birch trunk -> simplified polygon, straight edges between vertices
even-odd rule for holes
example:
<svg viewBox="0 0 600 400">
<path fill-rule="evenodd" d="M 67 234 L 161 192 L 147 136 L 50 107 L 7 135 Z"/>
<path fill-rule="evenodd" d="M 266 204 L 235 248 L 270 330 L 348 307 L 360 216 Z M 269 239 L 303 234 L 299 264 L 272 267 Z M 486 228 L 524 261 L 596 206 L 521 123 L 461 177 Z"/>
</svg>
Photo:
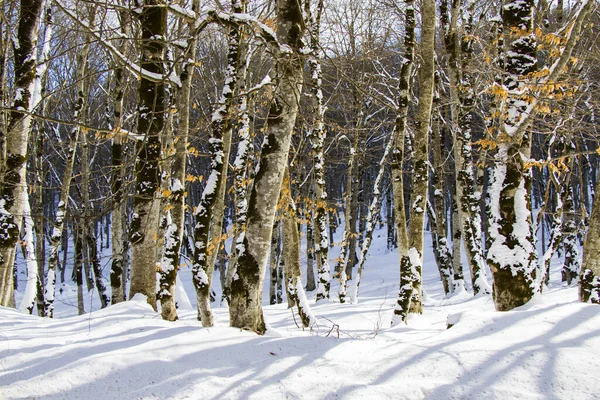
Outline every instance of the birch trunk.
<svg viewBox="0 0 600 400">
<path fill-rule="evenodd" d="M 298 110 L 303 77 L 303 60 L 298 51 L 302 46 L 302 33 L 304 26 L 302 12 L 296 0 L 277 0 L 277 34 L 279 42 L 285 45 L 276 62 L 277 74 L 274 97 L 271 103 L 267 121 L 268 126 L 248 206 L 246 231 L 242 233 L 240 253 L 237 262 L 237 279 L 233 280 L 231 288 L 230 321 L 232 327 L 245 328 L 263 335 L 266 330 L 261 302 L 274 216 L 283 178 L 283 169 L 287 162 L 292 132 Z"/>
</svg>

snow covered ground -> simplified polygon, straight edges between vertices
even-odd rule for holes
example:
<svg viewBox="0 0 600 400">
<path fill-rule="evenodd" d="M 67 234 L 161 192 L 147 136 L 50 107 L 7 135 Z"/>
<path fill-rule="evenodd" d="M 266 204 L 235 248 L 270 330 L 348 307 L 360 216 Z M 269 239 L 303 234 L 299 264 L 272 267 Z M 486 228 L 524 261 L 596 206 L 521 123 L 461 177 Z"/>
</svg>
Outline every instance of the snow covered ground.
<svg viewBox="0 0 600 400">
<path fill-rule="evenodd" d="M 21 314 L 12 309 L 0 308 L 0 399 L 42 398 L 47 399 L 343 399 L 600 399 L 600 307 L 577 303 L 577 288 L 562 286 L 556 270 L 550 289 L 529 304 L 511 312 L 499 313 L 494 311 L 491 297 L 474 297 L 465 294 L 445 299 L 432 257 L 426 257 L 424 275 L 427 297 L 423 315 L 411 318 L 408 325 L 389 327 L 397 291 L 398 265 L 396 254 L 386 251 L 384 233 L 375 241 L 363 276 L 359 304 L 320 303 L 312 308 L 320 323 L 311 330 L 300 330 L 285 304 L 264 307 L 269 329 L 265 337 L 228 327 L 228 309 L 214 304 L 216 327 L 202 329 L 193 310 L 179 310 L 180 320 L 173 323 L 164 321 L 140 298 L 86 314 L 76 317 L 74 286 L 66 286 L 57 297 L 57 319 L 51 320 Z M 189 270 L 182 270 L 182 282 L 191 299 L 193 292 Z M 95 293 L 86 296 L 86 309 L 99 302 Z M 455 325 L 447 330 L 448 316 Z"/>
</svg>

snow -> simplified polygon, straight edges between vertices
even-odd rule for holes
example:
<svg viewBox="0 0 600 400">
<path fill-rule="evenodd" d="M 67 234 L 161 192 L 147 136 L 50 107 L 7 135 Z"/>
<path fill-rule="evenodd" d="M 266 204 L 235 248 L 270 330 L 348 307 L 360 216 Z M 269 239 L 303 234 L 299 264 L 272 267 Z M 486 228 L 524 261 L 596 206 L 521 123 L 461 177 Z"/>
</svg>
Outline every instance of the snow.
<svg viewBox="0 0 600 400">
<path fill-rule="evenodd" d="M 100 310 L 95 292 L 84 296 L 88 313 L 78 317 L 73 283 L 68 283 L 56 295 L 56 320 L 45 319 L 0 307 L 0 398 L 87 399 L 278 399 L 282 398 L 303 399 L 547 399 L 584 400 L 597 398 L 600 388 L 597 372 L 600 368 L 600 307 L 577 302 L 577 288 L 560 284 L 560 263 L 553 263 L 550 287 L 528 304 L 509 312 L 495 312 L 490 296 L 474 296 L 464 290 L 449 299 L 444 296 L 428 238 L 423 259 L 425 300 L 423 316 L 410 316 L 408 323 L 389 328 L 398 286 L 398 255 L 386 250 L 386 231 L 375 231 L 373 243 L 361 284 L 361 302 L 355 305 L 324 301 L 314 305 L 314 293 L 307 293 L 307 300 L 318 323 L 311 329 L 298 327 L 299 321 L 285 305 L 263 305 L 268 330 L 266 336 L 228 327 L 228 308 L 213 304 L 215 327 L 203 329 L 188 299 L 178 300 L 179 321 L 165 322 L 147 304 L 143 296 Z M 182 290 L 195 300 L 190 267 L 179 270 L 178 297 Z M 221 290 L 215 278 L 215 291 Z"/>
</svg>

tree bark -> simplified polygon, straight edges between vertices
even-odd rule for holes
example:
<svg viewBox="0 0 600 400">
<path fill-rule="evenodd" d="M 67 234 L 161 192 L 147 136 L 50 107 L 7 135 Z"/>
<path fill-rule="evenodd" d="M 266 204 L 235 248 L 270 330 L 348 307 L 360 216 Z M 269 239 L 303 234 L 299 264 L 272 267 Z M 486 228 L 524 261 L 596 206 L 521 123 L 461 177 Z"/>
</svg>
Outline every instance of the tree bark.
<svg viewBox="0 0 600 400">
<path fill-rule="evenodd" d="M 392 156 L 391 164 L 392 172 L 392 183 L 394 203 L 394 211 L 398 249 L 400 260 L 400 286 L 399 293 L 403 297 L 399 297 L 395 306 L 392 324 L 403 321 L 406 317 L 410 303 L 410 293 L 412 293 L 412 283 L 410 274 L 408 270 L 408 253 L 409 245 L 407 232 L 406 209 L 404 201 L 404 182 L 403 175 L 404 149 L 408 111 L 410 99 L 410 82 L 414 60 L 415 32 L 414 0 L 405 0 L 405 24 L 404 51 L 400 74 L 398 92 L 398 107 L 394 129 Z"/>
<path fill-rule="evenodd" d="M 21 0 L 20 4 L 19 19 L 14 50 L 14 79 L 15 97 L 10 112 L 7 134 L 0 167 L 0 175 L 2 180 L 0 184 L 0 306 L 14 307 L 14 278 L 13 274 L 16 251 L 16 245 L 22 225 L 22 219 L 24 203 L 23 190 L 26 181 L 27 159 L 27 148 L 32 119 L 30 114 L 32 103 L 32 84 L 35 78 L 36 53 L 37 39 L 44 0 Z"/>
<path fill-rule="evenodd" d="M 419 99 L 414 144 L 414 170 L 412 184 L 410 224 L 409 229 L 409 254 L 407 267 L 409 271 L 412 289 L 411 293 L 400 291 L 399 300 L 406 296 L 410 296 L 410 302 L 407 312 L 422 314 L 422 277 L 424 234 L 424 228 L 428 187 L 429 156 L 428 149 L 429 131 L 431 124 L 431 119 L 434 85 L 434 73 L 435 67 L 434 62 L 435 44 L 436 10 L 435 0 L 423 0 L 422 4 L 421 45 L 421 64 L 419 72 Z M 409 286 L 403 286 L 406 290 Z"/>
<path fill-rule="evenodd" d="M 139 293 L 147 296 L 147 302 L 156 310 L 156 247 L 160 211 L 158 193 L 160 182 L 160 171 L 159 163 L 161 147 L 160 136 L 164 127 L 165 97 L 165 81 L 154 82 L 142 76 L 140 80 L 139 93 L 140 104 L 139 109 L 138 132 L 144 137 L 136 141 L 136 150 L 135 173 L 136 177 L 133 210 L 130 226 L 131 258 L 131 275 L 130 298 Z M 142 33 L 141 66 L 148 71 L 163 76 L 164 72 L 165 45 L 164 40 L 167 22 L 167 11 L 163 0 L 145 0 L 140 16 Z"/>
<path fill-rule="evenodd" d="M 600 199 L 597 198 L 592 207 L 592 212 L 590 217 L 588 230 L 583 250 L 583 260 L 579 283 L 579 298 L 581 302 L 587 302 L 595 304 L 600 304 Z"/>
<path fill-rule="evenodd" d="M 324 124 L 324 115 L 325 111 L 323 102 L 321 62 L 322 57 L 320 46 L 320 23 L 323 6 L 323 0 L 319 0 L 315 16 L 310 11 L 310 1 L 305 2 L 309 23 L 309 30 L 311 42 L 311 54 L 308 61 L 311 72 L 311 90 L 313 114 L 313 123 L 308 135 L 311 140 L 314 160 L 314 177 L 316 204 L 316 209 L 314 217 L 314 243 L 318 277 L 316 300 L 329 299 L 329 294 L 331 277 L 328 257 L 329 243 L 328 233 L 327 198 L 325 175 L 324 143 L 326 136 Z"/>
<path fill-rule="evenodd" d="M 196 208 L 195 217 L 196 222 L 194 230 L 195 244 L 194 263 L 192 269 L 194 285 L 196 289 L 198 308 L 198 318 L 205 327 L 213 326 L 214 322 L 210 304 L 210 290 L 214 268 L 214 257 L 211 261 L 210 253 L 218 250 L 222 227 L 225 189 L 232 132 L 232 114 L 234 106 L 234 94 L 236 87 L 239 62 L 239 51 L 241 38 L 239 25 L 235 24 L 230 27 L 229 37 L 228 62 L 225 72 L 225 83 L 217 108 L 212 115 L 210 144 L 211 148 L 211 171 L 202 195 L 200 203 Z M 233 1 L 234 12 L 241 12 L 245 9 L 241 3 Z M 214 247 L 212 251 L 208 249 Z"/>
<path fill-rule="evenodd" d="M 483 293 L 488 294 L 492 292 L 487 282 L 481 244 L 482 239 L 481 224 L 480 196 L 478 194 L 475 167 L 472 160 L 471 125 L 472 119 L 471 110 L 474 104 L 474 96 L 471 76 L 465 71 L 471 56 L 472 44 L 470 24 L 466 24 L 464 34 L 459 38 L 458 21 L 461 6 L 461 1 L 454 1 L 451 8 L 449 25 L 446 34 L 445 41 L 448 58 L 450 88 L 451 127 L 453 132 L 456 175 L 457 207 L 462 239 L 471 274 L 471 278 L 474 294 Z"/>
<path fill-rule="evenodd" d="M 309 327 L 314 325 L 316 321 L 306 297 L 302 284 L 300 260 L 300 240 L 297 221 L 296 220 L 296 208 L 292 199 L 289 174 L 289 168 L 286 167 L 281 191 L 282 209 L 282 257 L 284 261 L 286 281 L 286 289 L 288 297 L 288 307 L 292 307 L 296 306 L 299 317 L 302 323 L 303 327 Z"/>
<path fill-rule="evenodd" d="M 298 51 L 303 45 L 302 40 L 304 25 L 301 8 L 296 0 L 277 0 L 277 34 L 279 42 L 285 45 L 276 62 L 277 73 L 274 97 L 271 104 L 267 120 L 268 126 L 248 206 L 246 231 L 242 233 L 240 253 L 237 262 L 237 271 L 238 279 L 233 280 L 231 288 L 230 320 L 231 326 L 248 329 L 262 335 L 266 330 L 262 309 L 262 293 L 274 216 L 283 178 L 283 170 L 287 160 L 292 132 L 297 115 L 303 78 L 303 60 Z"/>
<path fill-rule="evenodd" d="M 380 187 L 384 175 L 387 158 L 393 145 L 393 137 L 391 137 L 384 151 L 384 153 L 379 163 L 379 171 L 373 186 L 373 199 L 368 209 L 368 213 L 365 219 L 366 223 L 366 227 L 364 235 L 364 241 L 362 245 L 360 254 L 352 299 L 353 304 L 358 304 L 358 293 L 361 279 L 368 251 L 371 245 L 373 233 L 376 227 L 377 222 L 376 219 L 380 211 L 381 197 Z"/>
<path fill-rule="evenodd" d="M 187 55 L 181 71 L 181 87 L 177 92 L 176 98 L 179 121 L 175 146 L 175 153 L 172 172 L 169 201 L 170 209 L 167 216 L 166 240 L 162 256 L 158 298 L 161 304 L 161 314 L 163 319 L 171 321 L 178 319 L 175 301 L 175 296 L 177 273 L 180 262 L 180 255 L 185 223 L 185 192 L 187 153 L 187 145 L 190 126 L 190 104 L 193 79 L 194 65 L 196 58 L 196 37 L 189 38 L 191 42 L 191 53 Z M 193 10 L 197 12 L 200 7 L 199 0 L 193 0 Z"/>
<path fill-rule="evenodd" d="M 112 256 L 110 276 L 111 291 L 112 295 L 111 303 L 116 304 L 125 300 L 125 284 L 124 279 L 125 273 L 124 254 L 125 248 L 124 215 L 126 211 L 126 205 L 123 199 L 124 162 L 123 155 L 124 148 L 123 143 L 124 138 L 121 132 L 123 121 L 123 102 L 126 80 L 123 67 L 117 66 L 114 72 L 113 105 L 113 137 L 111 141 L 112 170 L 111 177 L 111 187 L 113 208 L 111 222 L 111 234 Z M 121 31 L 126 37 L 129 33 L 130 15 L 124 11 L 121 15 Z M 126 49 L 126 44 L 123 40 L 120 46 L 122 50 Z"/>
</svg>

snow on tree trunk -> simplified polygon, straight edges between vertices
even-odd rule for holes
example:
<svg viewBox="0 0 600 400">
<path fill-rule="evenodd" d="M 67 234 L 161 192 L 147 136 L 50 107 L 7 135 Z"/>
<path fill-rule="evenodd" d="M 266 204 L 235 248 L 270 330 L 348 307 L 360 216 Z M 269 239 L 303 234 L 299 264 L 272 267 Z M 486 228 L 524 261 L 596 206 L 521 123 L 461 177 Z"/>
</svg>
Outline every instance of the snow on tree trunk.
<svg viewBox="0 0 600 400">
<path fill-rule="evenodd" d="M 0 167 L 1 184 L 0 189 L 0 306 L 14 307 L 14 262 L 16 254 L 16 246 L 22 224 L 24 202 L 22 186 L 25 182 L 27 166 L 26 160 L 28 140 L 30 132 L 32 117 L 28 112 L 32 111 L 32 95 L 36 72 L 36 50 L 39 27 L 44 0 L 21 0 L 16 38 L 14 42 L 14 83 L 15 97 L 10 111 L 5 144 Z"/>
<path fill-rule="evenodd" d="M 563 226 L 563 241 L 565 257 L 564 264 L 561 273 L 562 277 L 562 281 L 570 285 L 576 280 L 580 273 L 581 265 L 577 235 L 577 223 L 575 219 L 575 211 L 573 195 L 573 186 L 571 182 L 571 174 L 567 174 L 562 186 L 564 193 L 563 197 L 564 201 L 563 218 L 564 219 Z"/>
<path fill-rule="evenodd" d="M 23 243 L 27 268 L 27 280 L 26 289 L 20 307 L 21 312 L 33 313 L 33 308 L 37 304 L 39 316 L 44 316 L 43 297 L 43 286 L 45 251 L 45 239 L 44 234 L 45 220 L 43 214 L 43 178 L 44 174 L 43 167 L 43 142 L 44 134 L 39 132 L 40 122 L 33 126 L 32 138 L 36 138 L 34 143 L 36 156 L 34 163 L 35 182 L 33 190 L 37 197 L 37 202 L 34 213 L 32 213 L 31 199 L 27 187 L 23 188 L 25 200 L 23 214 L 24 234 Z M 37 66 L 31 107 L 35 110 L 41 103 L 42 115 L 45 108 L 46 102 L 42 102 L 42 94 L 46 80 L 51 38 L 53 34 L 52 21 L 52 5 L 46 5 L 44 18 L 45 24 L 44 38 L 40 60 Z"/>
<path fill-rule="evenodd" d="M 88 258 L 94 277 L 94 281 L 100 300 L 102 309 L 110 303 L 110 299 L 107 294 L 102 274 L 102 269 L 98 253 L 93 214 L 93 205 L 90 200 L 89 163 L 90 159 L 89 154 L 90 150 L 87 135 L 87 130 L 83 130 L 80 135 L 81 143 L 81 184 L 82 204 L 81 209 L 82 220 L 84 224 L 82 228 L 84 237 L 83 238 L 84 245 L 87 249 Z M 88 59 L 90 48 L 89 44 L 85 44 L 82 50 L 78 55 L 78 66 L 77 87 L 79 99 L 78 110 L 76 110 L 76 117 L 75 121 L 85 122 L 86 113 L 85 110 L 87 99 L 86 95 L 87 91 L 85 76 L 87 72 Z M 90 24 L 93 25 L 95 16 L 95 7 L 91 7 L 89 18 Z"/>
<path fill-rule="evenodd" d="M 555 188 L 556 198 L 556 204 L 551 216 L 551 226 L 550 230 L 551 234 L 548 245 L 541 262 L 541 273 L 543 274 L 540 279 L 540 292 L 543 284 L 548 284 L 550 275 L 550 266 L 552 258 L 559 247 L 563 240 L 563 211 L 562 190 L 561 190 L 559 177 L 557 171 L 549 171 L 550 181 L 546 197 L 547 199 L 550 192 L 550 188 L 553 183 Z M 546 205 L 541 209 L 545 212 Z"/>
<path fill-rule="evenodd" d="M 405 320 L 409 307 L 412 290 L 412 281 L 408 268 L 408 253 L 409 245 L 407 231 L 406 210 L 404 200 L 404 181 L 403 177 L 404 145 L 407 128 L 406 128 L 410 98 L 410 82 L 414 60 L 415 30 L 414 0 L 405 0 L 405 22 L 404 51 L 399 79 L 398 96 L 398 107 L 393 136 L 393 144 L 391 165 L 392 173 L 392 183 L 394 203 L 394 213 L 396 226 L 398 250 L 400 261 L 400 283 L 399 296 L 395 306 L 392 324 Z"/>
<path fill-rule="evenodd" d="M 452 292 L 457 294 L 466 291 L 465 287 L 464 274 L 461 256 L 462 254 L 462 231 L 460 227 L 459 215 L 458 211 L 456 185 L 454 185 L 452 191 L 452 212 L 451 216 L 452 220 L 452 237 L 453 241 L 452 246 L 453 246 L 452 255 L 452 268 L 454 272 L 453 281 L 453 287 Z"/>
<path fill-rule="evenodd" d="M 314 241 L 313 218 L 313 212 L 311 208 L 306 211 L 306 265 L 307 263 L 306 272 L 306 291 L 312 291 L 316 289 L 315 275 L 314 270 Z M 312 201 L 312 195 L 308 198 Z"/>
<path fill-rule="evenodd" d="M 381 197 L 380 187 L 384 175 L 387 159 L 394 142 L 392 135 L 384 151 L 384 153 L 379 163 L 379 171 L 373 186 L 373 198 L 369 207 L 366 219 L 366 230 L 364 234 L 365 238 L 361 247 L 354 289 L 352 297 L 352 303 L 357 304 L 358 302 L 358 292 L 366 258 L 372 241 L 373 233 L 375 229 L 377 216 L 380 211 Z"/>
<path fill-rule="evenodd" d="M 177 91 L 176 97 L 179 120 L 177 135 L 178 139 L 175 144 L 175 154 L 172 169 L 169 202 L 170 209 L 167 213 L 167 225 L 165 233 L 165 243 L 161 260 L 158 298 L 161 304 L 161 314 L 163 319 L 173 321 L 178 318 L 175 304 L 177 276 L 180 260 L 180 254 L 183 238 L 185 219 L 185 193 L 187 150 L 187 144 L 190 126 L 190 104 L 193 72 L 196 58 L 196 37 L 188 39 L 193 43 L 189 46 L 191 50 L 182 67 L 180 78 L 182 87 Z M 199 0 L 194 0 L 192 7 L 197 12 L 200 7 Z"/>
<path fill-rule="evenodd" d="M 280 254 L 280 224 L 278 219 L 276 218 L 274 223 L 273 232 L 271 240 L 270 258 L 269 262 L 270 266 L 270 279 L 269 296 L 271 305 L 282 302 L 277 299 L 281 297 L 277 294 L 278 274 L 278 269 Z"/>
<path fill-rule="evenodd" d="M 408 232 L 409 242 L 409 251 L 405 275 L 410 277 L 411 290 L 407 285 L 402 286 L 398 296 L 399 300 L 410 296 L 409 307 L 403 311 L 410 313 L 422 313 L 422 275 L 425 217 L 427 202 L 429 161 L 428 144 L 431 120 L 434 86 L 434 64 L 435 42 L 436 8 L 434 0 L 424 0 L 422 4 L 421 49 L 421 64 L 419 72 L 419 97 L 414 144 L 414 170 L 412 184 L 410 223 Z"/>
<path fill-rule="evenodd" d="M 84 303 L 83 274 L 83 233 L 82 229 L 84 222 L 80 217 L 79 223 L 79 227 L 75 228 L 75 250 L 73 272 L 74 277 L 77 287 L 77 297 L 78 315 L 82 315 L 85 311 L 84 307 Z"/>
<path fill-rule="evenodd" d="M 600 304 L 600 200 L 597 196 L 592 208 L 592 212 L 589 221 L 589 225 L 583 249 L 583 260 L 579 283 L 579 298 L 581 302 L 587 302 L 595 304 Z"/>
<path fill-rule="evenodd" d="M 45 315 L 51 318 L 53 317 L 54 309 L 55 288 L 57 267 L 59 262 L 59 250 L 63 237 L 65 221 L 67 215 L 71 182 L 73 175 L 77 146 L 80 136 L 85 135 L 82 128 L 78 125 L 83 122 L 83 117 L 86 102 L 85 81 L 90 46 L 87 42 L 77 56 L 77 95 L 74 110 L 73 120 L 76 124 L 72 129 L 70 133 L 70 142 L 68 146 L 65 166 L 61 188 L 61 190 L 52 232 L 50 238 L 50 246 L 48 260 L 48 268 L 44 296 L 44 301 Z M 91 23 L 94 16 L 93 10 L 89 15 Z M 87 162 L 85 162 L 85 167 L 87 167 Z"/>
<path fill-rule="evenodd" d="M 282 183 L 281 193 L 282 207 L 282 257 L 284 261 L 286 280 L 286 287 L 288 298 L 288 307 L 292 307 L 296 306 L 299 317 L 302 323 L 303 327 L 310 327 L 314 325 L 316 321 L 306 297 L 302 284 L 300 260 L 300 240 L 297 220 L 296 219 L 296 208 L 292 199 L 289 174 L 289 168 L 285 168 L 284 179 Z"/>
<path fill-rule="evenodd" d="M 494 279 L 493 297 L 497 310 L 505 311 L 524 304 L 532 298 L 536 289 L 536 255 L 531 217 L 531 208 L 529 191 L 531 184 L 531 171 L 526 168 L 525 162 L 530 156 L 530 138 L 527 132 L 536 110 L 540 93 L 534 93 L 530 74 L 536 70 L 537 65 L 535 36 L 533 30 L 533 0 L 506 1 L 502 8 L 505 54 L 501 65 L 504 70 L 504 81 L 497 83 L 493 91 L 497 94 L 501 119 L 496 137 L 499 141 L 494 170 L 490 186 L 489 224 L 488 235 L 489 243 L 488 260 Z M 584 21 L 591 9 L 593 2 L 584 0 L 574 12 L 565 32 L 566 37 L 560 44 L 557 50 L 558 56 L 549 67 L 543 77 L 536 82 L 536 87 L 555 82 L 567 66 Z"/>
<path fill-rule="evenodd" d="M 327 197 L 325 177 L 324 143 L 326 136 L 324 125 L 324 116 L 325 110 L 323 102 L 321 62 L 322 56 L 320 46 L 320 23 L 323 6 L 323 1 L 319 0 L 315 17 L 310 11 L 310 2 L 306 2 L 306 6 L 309 23 L 309 31 L 311 42 L 311 52 L 308 62 L 311 74 L 311 91 L 313 114 L 313 123 L 308 135 L 311 141 L 314 160 L 314 176 L 316 203 L 316 209 L 314 217 L 314 236 L 315 256 L 317 265 L 318 279 L 316 301 L 323 299 L 329 299 L 330 281 L 330 269 L 328 257 L 329 241 L 328 234 Z"/>
<path fill-rule="evenodd" d="M 120 136 L 112 139 L 111 149 L 112 155 L 112 165 L 113 169 L 111 178 L 111 186 L 113 198 L 113 204 L 111 228 L 112 260 L 110 274 L 110 280 L 112 297 L 111 301 L 113 305 L 124 301 L 125 295 L 123 278 L 124 260 L 124 231 L 123 216 L 125 212 L 125 204 L 123 201 L 123 191 L 122 187 L 123 181 L 123 147 Z M 123 94 L 121 87 L 116 87 L 115 90 Z M 121 112 L 115 105 L 115 115 Z M 120 70 L 116 70 L 116 74 L 119 74 Z M 115 81 L 119 82 L 120 78 Z"/>
<path fill-rule="evenodd" d="M 230 302 L 231 283 L 236 272 L 238 251 L 243 240 L 243 232 L 246 224 L 247 202 L 247 185 L 246 180 L 249 169 L 250 151 L 252 144 L 250 132 L 250 120 L 248 112 L 248 94 L 246 90 L 246 74 L 251 53 L 247 51 L 247 49 L 243 42 L 240 47 L 240 51 L 245 57 L 245 62 L 240 65 L 239 72 L 238 86 L 239 90 L 238 111 L 239 118 L 238 127 L 238 135 L 240 139 L 236 156 L 232 167 L 234 176 L 235 212 L 234 239 L 232 245 L 232 255 L 227 272 L 223 294 L 228 303 Z"/>
<path fill-rule="evenodd" d="M 277 36 L 281 44 L 281 50 L 276 61 L 276 85 L 267 120 L 268 125 L 256 174 L 248 205 L 246 231 L 241 234 L 237 264 L 237 276 L 234 276 L 231 287 L 230 324 L 234 327 L 249 329 L 262 335 L 266 330 L 261 302 L 274 216 L 283 178 L 284 167 L 287 161 L 292 133 L 298 110 L 303 76 L 303 60 L 299 53 L 303 45 L 302 41 L 303 19 L 302 12 L 297 1 L 289 0 L 277 0 Z"/>
<path fill-rule="evenodd" d="M 113 198 L 113 206 L 111 222 L 111 234 L 112 256 L 110 275 L 111 292 L 112 294 L 111 303 L 116 304 L 125 300 L 124 263 L 124 241 L 125 235 L 124 228 L 124 215 L 127 207 L 123 199 L 124 162 L 123 153 L 123 136 L 121 132 L 123 121 L 123 105 L 124 89 L 127 85 L 123 67 L 117 66 L 114 71 L 113 106 L 113 136 L 111 140 L 112 171 L 111 176 L 111 190 Z M 129 33 L 130 14 L 122 12 L 121 31 L 126 37 Z M 126 44 L 124 40 L 120 45 L 122 51 L 126 48 Z"/>
<path fill-rule="evenodd" d="M 210 305 L 210 290 L 214 268 L 214 263 L 210 263 L 210 251 L 218 251 L 223 215 L 223 204 L 232 131 L 232 113 L 234 106 L 234 93 L 236 88 L 239 60 L 239 51 L 241 36 L 239 26 L 234 24 L 230 28 L 229 36 L 228 62 L 225 72 L 225 81 L 222 93 L 216 109 L 212 115 L 210 144 L 211 148 L 211 170 L 202 194 L 200 204 L 196 207 L 194 232 L 195 242 L 194 263 L 192 269 L 193 280 L 196 290 L 198 306 L 198 318 L 205 327 L 213 326 L 214 322 Z M 234 11 L 242 12 L 241 3 L 236 7 L 237 2 L 233 1 Z M 209 250 L 211 240 L 215 241 L 216 249 Z M 215 233 L 217 237 L 211 237 L 211 231 Z M 210 229 L 216 225 L 217 229 Z"/>
<path fill-rule="evenodd" d="M 472 109 L 474 105 L 474 96 L 471 77 L 467 70 L 467 64 L 470 60 L 472 51 L 472 41 L 470 29 L 470 23 L 466 23 L 464 35 L 460 39 L 457 29 L 459 13 L 461 6 L 461 1 L 452 2 L 451 17 L 445 37 L 446 48 L 448 55 L 450 103 L 451 113 L 451 124 L 454 142 L 453 146 L 455 159 L 458 219 L 460 224 L 461 235 L 470 270 L 473 289 L 475 296 L 479 293 L 490 294 L 491 290 L 487 281 L 481 243 L 482 239 L 481 226 L 480 195 L 477 188 L 476 173 L 472 158 L 471 132 L 472 114 Z M 472 3 L 467 7 L 471 9 Z"/>
<path fill-rule="evenodd" d="M 23 244 L 25 251 L 25 255 L 27 275 L 26 287 L 19 309 L 22 312 L 32 314 L 35 304 L 38 276 L 38 267 L 34 244 L 34 236 L 33 232 L 34 228 L 34 222 L 31 213 L 31 209 L 28 192 L 28 186 L 23 187 L 24 192 L 25 204 L 24 202 L 23 217 L 24 231 Z"/>
<path fill-rule="evenodd" d="M 341 304 L 346 302 L 347 280 L 346 270 L 348 254 L 350 245 L 350 237 L 352 234 L 352 224 L 356 222 L 352 218 L 351 202 L 352 204 L 352 172 L 354 169 L 356 155 L 355 146 L 353 145 L 350 149 L 350 154 L 348 163 L 346 185 L 345 204 L 344 217 L 345 227 L 340 248 L 340 253 L 334 271 L 334 278 L 338 278 L 338 298 Z"/>
<path fill-rule="evenodd" d="M 36 259 L 38 264 L 36 296 L 36 305 L 38 312 L 38 316 L 42 317 L 45 316 L 44 299 L 44 294 L 46 247 L 46 239 L 45 235 L 46 221 L 43 214 L 43 186 L 45 174 L 44 167 L 44 132 L 38 134 L 36 145 L 35 174 L 35 182 L 34 186 L 35 200 L 33 210 L 35 234 L 35 247 Z"/>
<path fill-rule="evenodd" d="M 447 165 L 444 161 L 446 158 L 444 130 L 440 129 L 440 113 L 439 108 L 441 100 L 438 89 L 434 94 L 434 109 L 436 109 L 432 117 L 432 125 L 433 167 L 431 171 L 431 178 L 433 191 L 430 195 L 434 207 L 428 207 L 429 212 L 428 216 L 431 227 L 431 231 L 434 254 L 445 294 L 448 295 L 453 291 L 453 280 L 452 255 L 448 246 L 448 222 L 446 204 L 446 175 L 449 169 Z M 436 84 L 439 84 L 439 75 L 436 73 Z"/>
<path fill-rule="evenodd" d="M 523 157 L 529 157 L 530 141 L 522 125 L 525 118 L 530 95 L 526 76 L 537 69 L 536 40 L 533 31 L 533 0 L 505 2 L 502 8 L 502 15 L 505 46 L 504 65 L 505 75 L 501 91 L 507 93 L 501 110 L 504 114 L 497 137 L 500 141 L 495 158 L 495 165 L 490 184 L 490 223 L 488 235 L 490 241 L 488 260 L 494 279 L 493 296 L 497 311 L 505 311 L 524 304 L 532 298 L 535 292 L 536 255 L 532 225 L 530 197 L 531 172 L 525 168 Z"/>
<path fill-rule="evenodd" d="M 164 128 L 165 96 L 165 81 L 153 82 L 142 75 L 139 87 L 138 134 L 144 136 L 136 142 L 135 176 L 136 177 L 133 210 L 130 225 L 131 259 L 131 273 L 130 298 L 139 293 L 147 296 L 147 302 L 156 310 L 156 247 L 160 211 L 158 193 L 160 182 L 160 171 L 159 163 L 161 148 L 160 136 Z M 142 34 L 141 65 L 144 69 L 160 76 L 164 75 L 165 44 L 164 39 L 167 22 L 167 15 L 164 0 L 145 0 L 140 16 Z"/>
</svg>

